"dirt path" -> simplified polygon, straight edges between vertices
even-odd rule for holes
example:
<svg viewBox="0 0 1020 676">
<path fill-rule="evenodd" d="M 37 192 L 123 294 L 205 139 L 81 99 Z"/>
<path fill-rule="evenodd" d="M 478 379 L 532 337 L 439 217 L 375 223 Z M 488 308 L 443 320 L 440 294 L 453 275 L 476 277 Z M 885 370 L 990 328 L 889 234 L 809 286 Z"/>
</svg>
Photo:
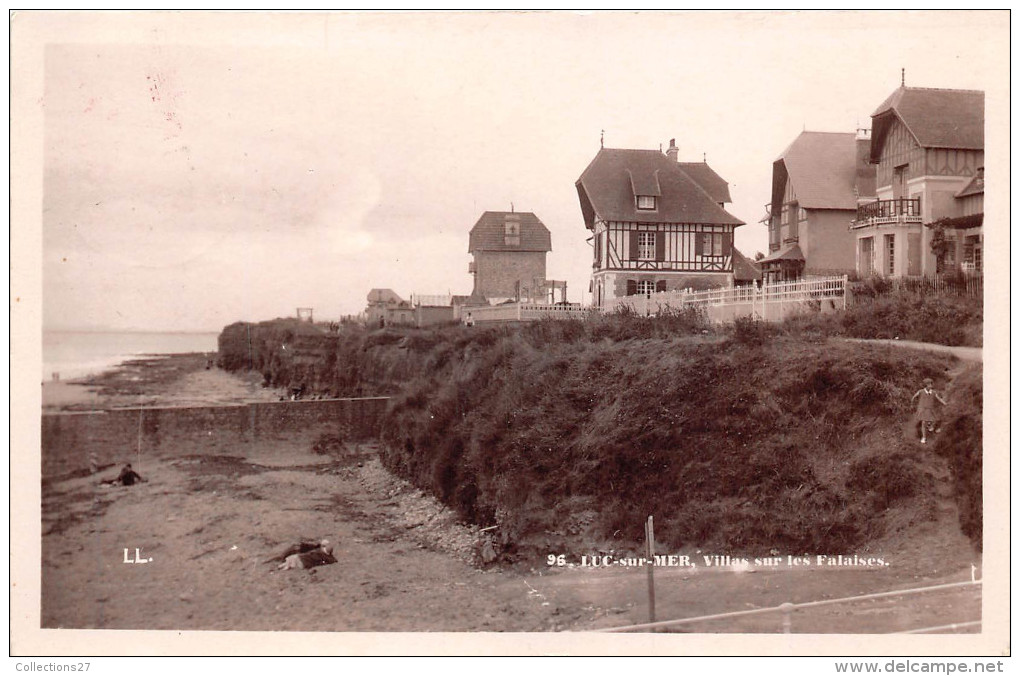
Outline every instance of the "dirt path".
<svg viewBox="0 0 1020 676">
<path fill-rule="evenodd" d="M 888 345 L 912 349 L 951 354 L 962 360 L 979 362 L 983 360 L 982 348 L 978 347 L 952 346 L 906 340 L 878 339 L 866 339 L 844 338 L 844 341 L 865 344 Z"/>
</svg>

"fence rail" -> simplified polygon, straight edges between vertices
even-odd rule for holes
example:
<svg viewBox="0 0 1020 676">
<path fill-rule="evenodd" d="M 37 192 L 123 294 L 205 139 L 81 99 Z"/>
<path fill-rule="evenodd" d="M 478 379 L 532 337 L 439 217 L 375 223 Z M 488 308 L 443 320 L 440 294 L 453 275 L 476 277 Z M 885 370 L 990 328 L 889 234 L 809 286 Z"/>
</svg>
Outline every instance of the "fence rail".
<svg viewBox="0 0 1020 676">
<path fill-rule="evenodd" d="M 750 286 L 715 289 L 697 292 L 670 291 L 611 299 L 605 304 L 604 311 L 611 312 L 626 308 L 642 316 L 650 316 L 688 307 L 703 308 L 710 320 L 718 322 L 731 321 L 740 317 L 750 317 L 767 321 L 779 321 L 793 314 L 814 310 L 846 308 L 847 276 L 838 276 Z"/>
<path fill-rule="evenodd" d="M 950 295 L 974 297 L 983 297 L 983 275 L 961 275 L 957 276 L 935 275 L 915 278 L 900 278 L 893 281 L 894 287 L 901 290 L 910 291 L 918 293 L 936 295 Z"/>
<path fill-rule="evenodd" d="M 790 633 L 790 618 L 793 612 L 804 609 L 865 600 L 902 596 L 963 587 L 980 586 L 983 580 L 974 580 L 912 589 L 898 590 L 794 604 L 795 603 L 785 603 L 778 606 L 742 611 L 738 611 L 623 626 L 597 630 L 602 633 L 622 633 L 636 631 L 652 630 L 706 621 L 774 613 L 782 613 L 784 618 L 783 623 L 784 633 Z M 917 631 L 933 631 L 940 628 L 936 627 Z M 973 625 L 973 621 L 954 626 Z"/>
<path fill-rule="evenodd" d="M 500 305 L 465 308 L 462 312 L 462 322 L 471 323 L 532 321 L 544 319 L 582 319 L 591 310 L 578 304 L 546 304 L 526 302 L 519 302 Z"/>
<path fill-rule="evenodd" d="M 983 296 L 983 276 L 940 276 L 886 279 L 882 277 L 851 283 L 846 275 L 803 279 L 796 281 L 698 291 L 667 291 L 608 299 L 599 311 L 606 313 L 626 310 L 641 316 L 655 316 L 694 307 L 703 310 L 709 320 L 716 322 L 734 321 L 742 316 L 765 321 L 780 321 L 798 313 L 846 309 L 848 302 L 900 290 L 925 294 L 979 297 Z M 520 302 L 494 306 L 473 307 L 462 312 L 461 320 L 470 323 L 532 321 L 543 319 L 581 319 L 594 309 L 578 304 Z"/>
</svg>

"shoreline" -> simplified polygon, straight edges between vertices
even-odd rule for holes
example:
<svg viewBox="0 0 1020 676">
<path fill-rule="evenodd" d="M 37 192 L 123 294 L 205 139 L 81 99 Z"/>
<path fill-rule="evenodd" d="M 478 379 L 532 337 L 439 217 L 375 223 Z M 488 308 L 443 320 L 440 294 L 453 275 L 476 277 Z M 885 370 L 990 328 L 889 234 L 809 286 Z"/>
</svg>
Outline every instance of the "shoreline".
<svg viewBox="0 0 1020 676">
<path fill-rule="evenodd" d="M 261 387 L 262 378 L 260 374 L 227 372 L 216 366 L 217 352 L 178 353 L 137 355 L 99 373 L 65 381 L 45 381 L 41 383 L 43 413 L 80 412 L 147 406 L 194 406 L 269 401 L 277 401 L 283 391 Z"/>
</svg>

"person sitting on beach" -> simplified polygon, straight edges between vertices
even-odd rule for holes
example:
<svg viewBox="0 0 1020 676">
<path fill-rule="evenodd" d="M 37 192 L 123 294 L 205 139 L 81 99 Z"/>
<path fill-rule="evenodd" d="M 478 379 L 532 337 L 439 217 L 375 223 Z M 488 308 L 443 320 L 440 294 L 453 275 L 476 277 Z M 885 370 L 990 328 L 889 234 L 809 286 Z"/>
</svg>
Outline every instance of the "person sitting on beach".
<svg viewBox="0 0 1020 676">
<path fill-rule="evenodd" d="M 927 432 L 935 432 L 935 423 L 936 419 L 935 410 L 935 404 L 936 400 L 946 406 L 946 402 L 933 388 L 933 381 L 930 377 L 923 380 L 923 388 L 919 390 L 913 395 L 911 402 L 919 398 L 915 419 L 920 425 L 921 444 L 926 444 Z"/>
<path fill-rule="evenodd" d="M 107 484 L 115 484 L 119 483 L 124 486 L 129 486 L 133 485 L 137 482 L 148 482 L 146 480 L 133 470 L 131 464 L 127 463 L 115 479 L 104 480 L 102 483 Z"/>
</svg>

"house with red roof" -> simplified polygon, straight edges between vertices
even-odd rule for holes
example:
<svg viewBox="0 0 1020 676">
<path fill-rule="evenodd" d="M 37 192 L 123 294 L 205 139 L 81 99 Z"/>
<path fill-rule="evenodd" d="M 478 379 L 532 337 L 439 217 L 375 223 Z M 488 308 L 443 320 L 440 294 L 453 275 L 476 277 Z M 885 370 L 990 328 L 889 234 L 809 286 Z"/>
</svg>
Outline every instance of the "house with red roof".
<svg viewBox="0 0 1020 676">
<path fill-rule="evenodd" d="M 946 227 L 951 246 L 947 257 L 966 271 L 978 273 L 982 270 L 984 161 L 984 92 L 971 90 L 939 89 L 900 86 L 873 112 L 870 162 L 877 167 L 876 200 L 859 206 L 851 228 L 855 241 L 856 268 L 859 274 L 895 277 L 928 275 L 936 272 L 936 259 L 931 250 L 932 226 L 938 223 Z"/>
<path fill-rule="evenodd" d="M 654 150 L 601 148 L 575 183 L 586 228 L 592 232 L 593 264 L 591 290 L 595 307 L 605 307 L 607 301 L 625 296 L 650 295 L 655 292 L 733 286 L 733 230 L 744 223 L 722 208 L 729 200 L 728 184 L 705 163 L 679 163 L 675 138 L 666 153 Z"/>
<path fill-rule="evenodd" d="M 773 163 L 771 201 L 768 207 L 769 254 L 760 263 L 765 281 L 780 282 L 804 278 L 847 274 L 855 270 L 854 235 L 848 226 L 856 217 L 858 205 L 875 200 L 875 168 L 870 163 L 870 140 L 865 132 L 843 133 L 803 131 Z"/>
<path fill-rule="evenodd" d="M 474 277 L 472 297 L 485 297 L 490 303 L 536 295 L 546 282 L 546 254 L 552 250 L 550 232 L 533 212 L 507 212 L 485 211 L 469 233 L 469 252 L 474 258 L 469 264 L 469 271 Z"/>
</svg>

